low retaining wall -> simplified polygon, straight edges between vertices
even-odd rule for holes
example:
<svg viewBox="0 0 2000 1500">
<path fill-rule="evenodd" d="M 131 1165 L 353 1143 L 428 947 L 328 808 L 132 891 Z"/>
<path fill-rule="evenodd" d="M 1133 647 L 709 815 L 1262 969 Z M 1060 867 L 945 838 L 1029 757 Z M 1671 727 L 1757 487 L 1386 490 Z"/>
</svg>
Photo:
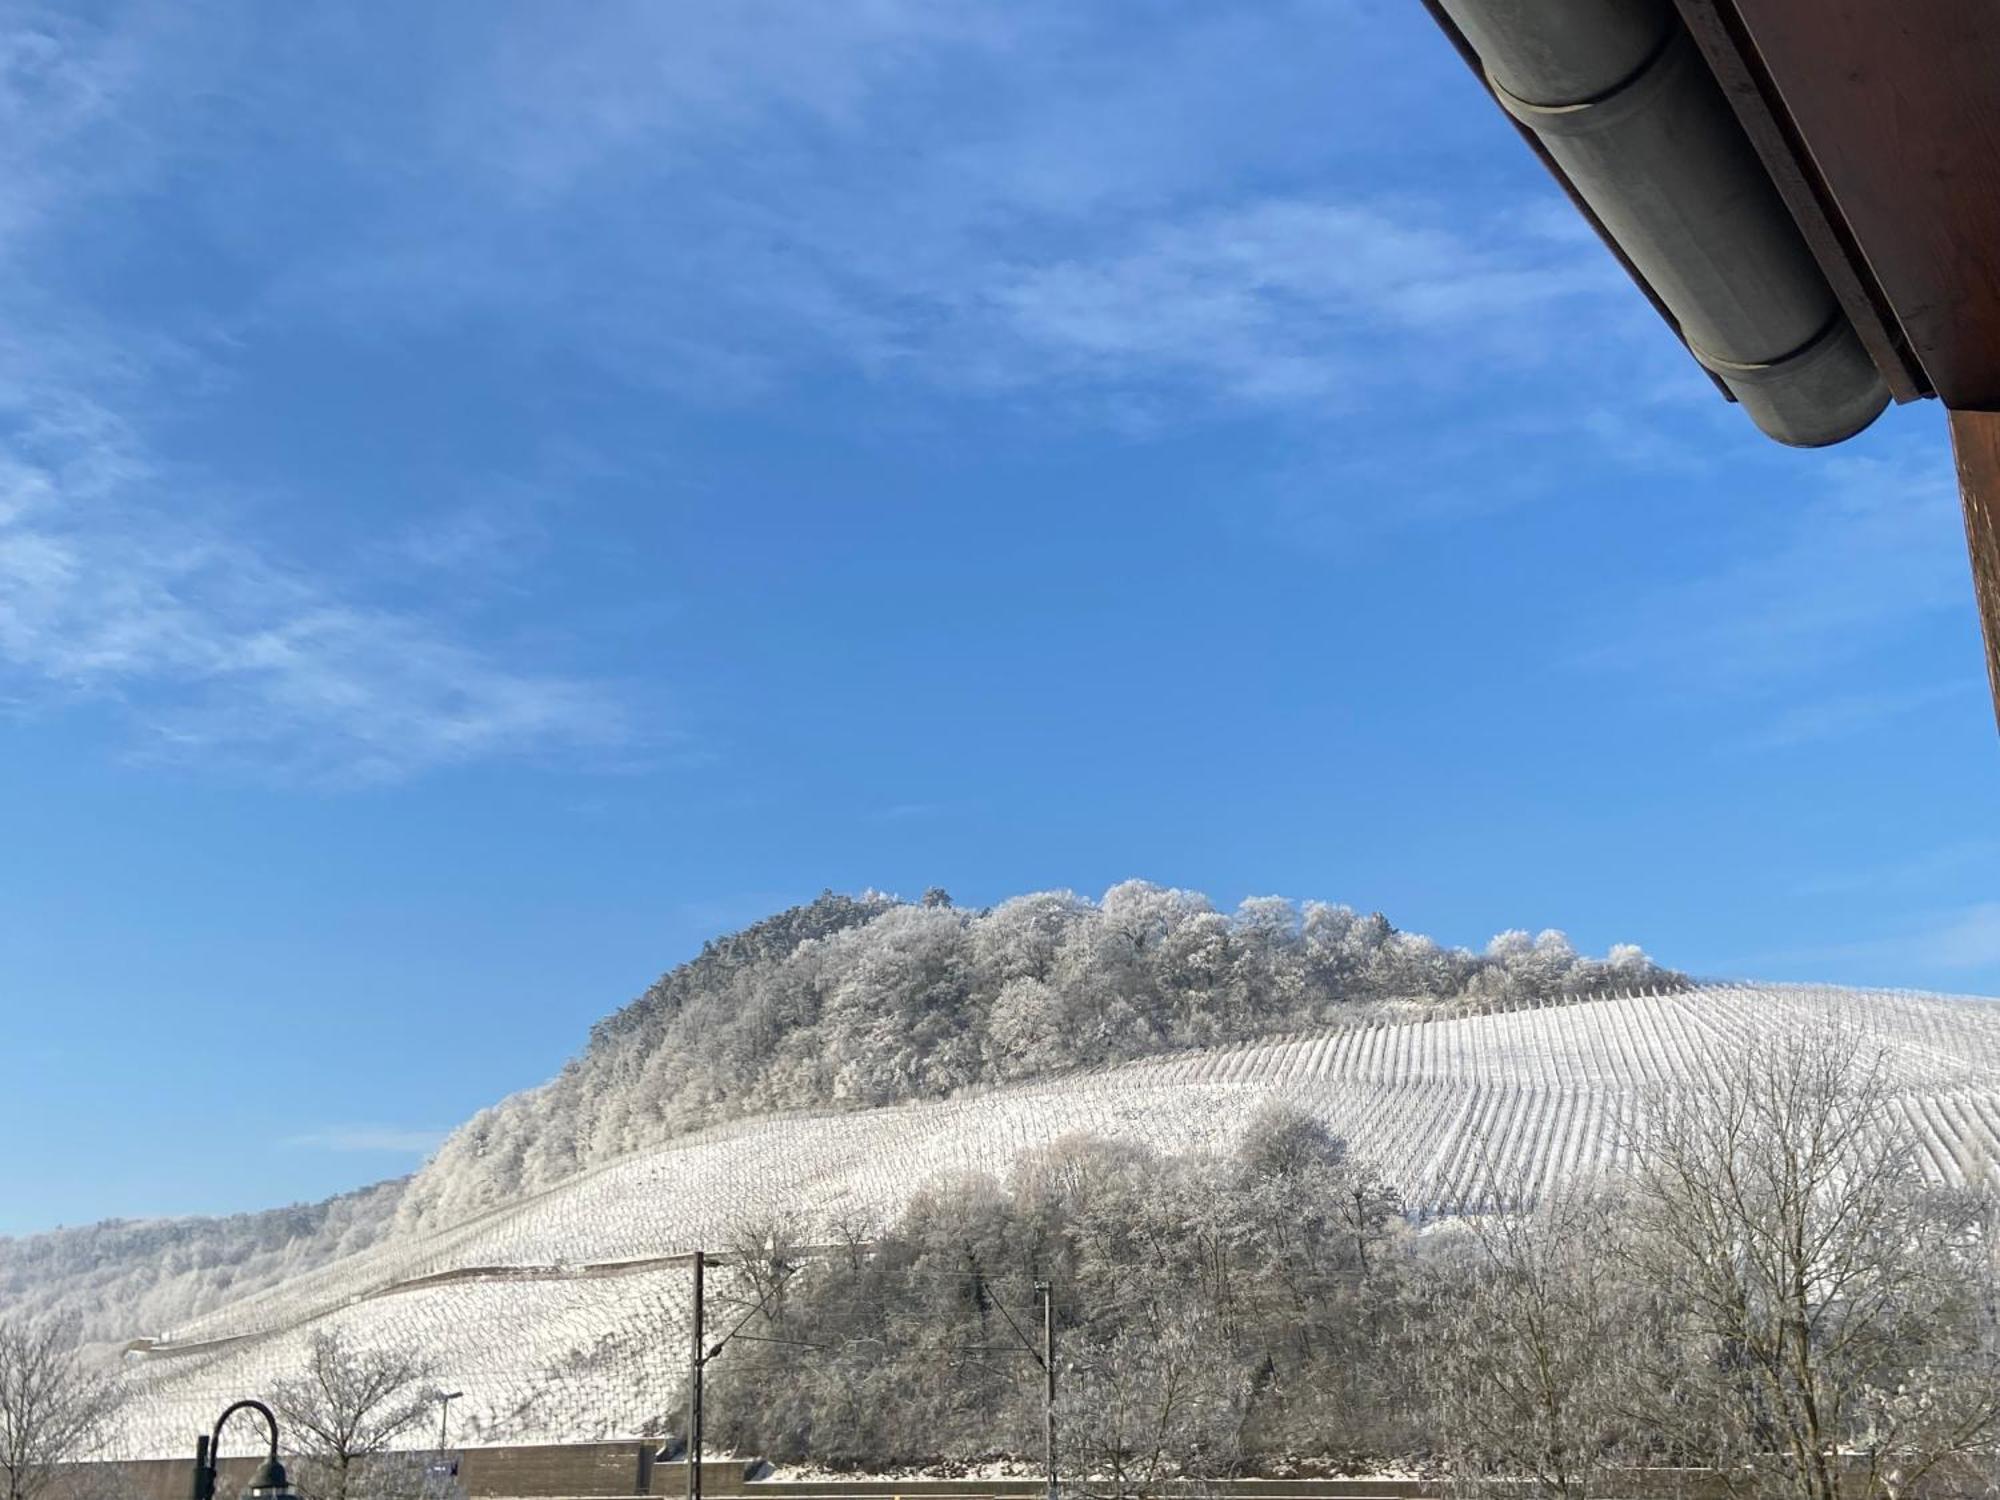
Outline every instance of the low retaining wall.
<svg viewBox="0 0 2000 1500">
<path fill-rule="evenodd" d="M 686 1469 L 681 1463 L 653 1463 L 658 1442 L 627 1441 L 599 1443 L 473 1447 L 452 1453 L 467 1500 L 609 1500 L 613 1497 L 673 1496 L 686 1493 Z M 193 1451 L 185 1458 L 85 1463 L 65 1466 L 59 1489 L 70 1500 L 189 1500 Z M 746 1465 L 739 1461 L 702 1463 L 703 1490 L 707 1496 L 739 1495 L 744 1490 Z M 226 1457 L 218 1467 L 217 1500 L 236 1500 L 251 1480 L 260 1461 L 255 1457 Z"/>
<path fill-rule="evenodd" d="M 1037 1500 L 1046 1494 L 1046 1481 L 1039 1478 L 899 1479 L 874 1479 L 748 1482 L 727 1493 L 736 1500 L 888 1500 Z M 1170 1482 L 1155 1488 L 1163 1496 L 1185 1495 L 1192 1500 L 1441 1500 L 1442 1487 L 1428 1481 L 1384 1478 L 1317 1478 L 1294 1480 L 1241 1479 L 1199 1482 Z M 1074 1482 L 1065 1490 L 1080 1495 L 1094 1487 Z M 654 1495 L 683 1493 L 655 1488 Z"/>
<path fill-rule="evenodd" d="M 466 1500 L 672 1500 L 686 1493 L 686 1468 L 679 1462 L 656 1462 L 657 1442 L 630 1440 L 598 1443 L 472 1447 L 453 1453 Z M 716 1500 L 1041 1500 L 1045 1484 L 1038 1478 L 978 1479 L 859 1478 L 773 1481 L 748 1479 L 753 1468 L 740 1460 L 702 1463 L 703 1494 Z M 1167 1500 L 1442 1500 L 1443 1490 L 1436 1481 L 1363 1476 L 1350 1478 L 1237 1479 L 1197 1485 L 1168 1483 L 1156 1489 Z M 49 1500 L 189 1500 L 192 1453 L 186 1458 L 66 1465 Z M 1644 1469 L 1621 1472 L 1605 1489 L 1622 1500 L 1725 1500 L 1725 1490 L 1712 1473 L 1696 1470 Z M 1936 1473 L 1922 1491 L 1927 1500 L 1966 1500 L 1986 1494 L 1979 1475 Z M 220 1463 L 217 1500 L 237 1500 L 256 1470 L 257 1457 L 231 1457 Z M 1091 1488 L 1077 1483 L 1073 1492 L 1080 1496 Z"/>
</svg>

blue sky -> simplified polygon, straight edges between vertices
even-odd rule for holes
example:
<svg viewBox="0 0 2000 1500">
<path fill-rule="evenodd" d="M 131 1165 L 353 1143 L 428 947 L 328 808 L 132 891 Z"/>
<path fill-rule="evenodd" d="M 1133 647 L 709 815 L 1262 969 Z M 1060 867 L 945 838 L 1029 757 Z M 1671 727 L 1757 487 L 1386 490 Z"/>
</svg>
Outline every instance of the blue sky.
<svg viewBox="0 0 2000 1500">
<path fill-rule="evenodd" d="M 1782 451 L 1722 403 L 1581 226 L 1415 5 L 1389 0 L 1236 6 L 917 3 L 480 4 L 403 7 L 0 5 L 0 1136 L 0 1232 L 120 1215 L 265 1207 L 408 1170 L 440 1129 L 553 1071 L 597 1019 L 715 933 L 823 889 L 948 887 L 963 903 L 1126 879 L 1349 901 L 1453 943 L 1554 925 L 1594 952 L 1626 939 L 1696 972 L 2000 992 L 2000 774 L 1940 411 L 1914 406 L 1832 452 Z"/>
</svg>

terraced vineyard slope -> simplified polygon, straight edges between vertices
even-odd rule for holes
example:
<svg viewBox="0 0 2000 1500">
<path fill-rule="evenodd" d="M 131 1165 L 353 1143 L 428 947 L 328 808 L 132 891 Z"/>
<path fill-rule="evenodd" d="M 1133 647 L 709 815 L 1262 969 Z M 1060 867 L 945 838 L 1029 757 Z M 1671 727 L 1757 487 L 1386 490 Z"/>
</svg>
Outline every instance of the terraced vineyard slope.
<svg viewBox="0 0 2000 1500">
<path fill-rule="evenodd" d="M 427 1351 L 462 1398 L 453 1415 L 464 1442 L 587 1440 L 664 1430 L 681 1395 L 688 1273 L 674 1256 L 723 1244 L 744 1221 L 781 1214 L 807 1239 L 892 1220 L 922 1184 L 947 1173 L 1003 1173 L 1021 1153 L 1080 1131 L 1173 1152 L 1229 1149 L 1260 1104 L 1284 1099 L 1323 1120 L 1397 1186 L 1411 1215 L 1436 1216 L 1494 1209 L 1494 1180 L 1530 1196 L 1549 1183 L 1615 1164 L 1626 1122 L 1660 1089 L 1696 1092 L 1754 1041 L 1825 1021 L 1852 1031 L 1864 1052 L 1881 1054 L 1902 1116 L 1938 1181 L 1958 1181 L 2000 1159 L 2000 1001 L 1803 987 L 1732 986 L 1633 994 L 1450 1018 L 1393 1020 L 1160 1058 L 943 1099 L 864 1111 L 782 1114 L 743 1120 L 590 1168 L 555 1186 L 440 1228 L 402 1236 L 261 1291 L 136 1346 L 126 1359 L 134 1389 L 118 1442 L 126 1456 L 175 1454 L 225 1400 L 265 1390 L 295 1370 L 315 1329 Z"/>
<path fill-rule="evenodd" d="M 415 1174 L 319 1203 L 216 1219 L 114 1221 L 0 1241 L 0 1316 L 72 1317 L 83 1340 L 97 1349 L 183 1323 L 377 1245 L 413 1245 L 633 1155 L 680 1144 L 695 1130 L 791 1112 L 879 1108 L 1116 1066 L 1150 1056 L 1193 1053 L 1325 1029 L 1396 1009 L 1493 1010 L 1574 994 L 1673 988 L 1687 982 L 1631 944 L 1614 944 L 1601 958 L 1580 954 L 1559 931 L 1500 933 L 1480 952 L 1444 945 L 1343 905 L 1257 896 L 1224 913 L 1199 892 L 1124 881 L 1094 900 L 1066 890 L 1026 894 L 984 909 L 959 909 L 935 889 L 918 902 L 830 893 L 715 940 L 591 1028 L 587 1042 L 549 1081 L 502 1099 L 462 1123 Z"/>
</svg>

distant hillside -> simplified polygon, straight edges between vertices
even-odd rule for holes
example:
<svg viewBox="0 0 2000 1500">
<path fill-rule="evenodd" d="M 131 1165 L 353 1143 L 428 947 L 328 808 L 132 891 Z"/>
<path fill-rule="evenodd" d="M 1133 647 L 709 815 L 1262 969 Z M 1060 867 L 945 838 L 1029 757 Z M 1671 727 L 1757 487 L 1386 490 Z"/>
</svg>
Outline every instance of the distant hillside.
<svg viewBox="0 0 2000 1500">
<path fill-rule="evenodd" d="M 1616 1165 L 1638 1115 L 1665 1097 L 1694 1097 L 1775 1041 L 1830 1028 L 1851 1037 L 1856 1058 L 1881 1067 L 1895 1122 L 1921 1150 L 1924 1173 L 1940 1185 L 1980 1179 L 2000 1157 L 2000 1004 L 1987 1000 L 1795 986 L 1715 986 L 1446 1016 L 1426 1007 L 1261 1043 L 1182 1052 L 1073 1076 L 971 1091 L 952 1099 L 745 1119 L 629 1155 L 436 1233 L 406 1233 L 170 1330 L 171 1338 L 127 1363 L 133 1401 L 119 1417 L 117 1453 L 168 1455 L 230 1398 L 267 1392 L 299 1370 L 314 1334 L 332 1331 L 357 1346 L 422 1352 L 464 1396 L 453 1408 L 453 1432 L 469 1443 L 584 1441 L 673 1431 L 686 1373 L 690 1279 L 680 1254 L 697 1247 L 738 1255 L 775 1242 L 821 1246 L 873 1239 L 941 1190 L 975 1205 L 1077 1153 L 1137 1165 L 1147 1188 L 1104 1200 L 1099 1230 L 1120 1255 L 1152 1261 L 1159 1242 L 1190 1229 L 1233 1245 L 1229 1231 L 1168 1184 L 1240 1156 L 1247 1132 L 1272 1110 L 1313 1121 L 1361 1168 L 1374 1170 L 1410 1219 L 1432 1221 L 1500 1206 Z M 1025 1315 L 1033 1272 L 1048 1269 L 1044 1241 L 1022 1236 L 1005 1261 L 964 1259 L 972 1244 L 945 1225 L 937 1271 L 977 1272 Z M 718 1269 L 708 1286 L 709 1307 L 747 1311 L 756 1294 L 737 1271 Z M 760 1353 L 739 1343 L 721 1361 L 719 1379 L 746 1379 Z M 1126 1300 L 1101 1294 L 1063 1298 L 1072 1318 L 1092 1317 Z M 873 1421 L 875 1386 L 851 1368 L 859 1421 Z M 1301 1228 L 1299 1197 L 1287 1190 L 1269 1222 Z M 936 1293 L 957 1303 L 984 1296 L 943 1275 Z M 817 1363 L 786 1348 L 768 1351 L 789 1368 Z M 905 1328 L 903 1342 L 924 1345 L 933 1326 Z M 1152 1225 L 1143 1250 L 1126 1239 L 1142 1221 Z M 855 1441 L 822 1429 L 813 1446 Z M 956 1393 L 944 1365 L 936 1387 Z M 1063 1347 L 1085 1349 L 1080 1327 Z"/>
<path fill-rule="evenodd" d="M 0 1311 L 75 1316 L 87 1343 L 115 1343 L 175 1326 L 222 1304 L 380 1242 L 409 1179 L 403 1177 L 310 1204 L 228 1216 L 109 1221 L 18 1238 L 0 1238 Z"/>
<path fill-rule="evenodd" d="M 1095 902 L 1065 891 L 1024 895 L 984 911 L 957 910 L 938 891 L 919 903 L 829 893 L 714 942 L 592 1030 L 587 1047 L 548 1084 L 505 1099 L 459 1128 L 418 1174 L 314 1204 L 222 1218 L 107 1223 L 0 1242 L 0 1311 L 74 1313 L 93 1343 L 147 1335 L 385 1240 L 440 1229 L 601 1164 L 720 1121 L 787 1109 L 868 1107 L 1349 1022 L 1377 1007 L 1470 1008 L 1683 982 L 1631 946 L 1583 959 L 1558 932 L 1503 934 L 1477 956 L 1336 905 L 1255 898 L 1225 916 L 1200 894 L 1128 881 Z"/>
<path fill-rule="evenodd" d="M 1255 898 L 1225 916 L 1200 894 L 1130 880 L 1094 902 L 1065 890 L 1024 895 L 984 911 L 956 910 L 939 891 L 917 904 L 828 894 L 713 944 L 593 1030 L 586 1050 L 547 1085 L 512 1096 L 459 1128 L 414 1180 L 398 1211 L 399 1229 L 434 1228 L 704 1125 L 749 1114 L 830 1105 L 869 1107 L 1178 1050 L 1222 1045 L 1353 1020 L 1370 1003 L 1498 1004 L 1683 982 L 1632 946 L 1617 946 L 1605 960 L 1580 957 L 1560 932 L 1502 934 L 1480 955 L 1395 929 L 1384 917 L 1324 903 Z"/>
</svg>

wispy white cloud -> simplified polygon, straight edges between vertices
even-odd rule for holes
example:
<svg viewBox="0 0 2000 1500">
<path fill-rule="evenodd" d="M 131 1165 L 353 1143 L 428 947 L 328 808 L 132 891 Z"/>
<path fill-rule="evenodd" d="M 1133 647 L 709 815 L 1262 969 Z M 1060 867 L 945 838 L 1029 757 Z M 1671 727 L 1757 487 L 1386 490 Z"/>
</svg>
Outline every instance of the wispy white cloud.
<svg viewBox="0 0 2000 1500">
<path fill-rule="evenodd" d="M 7 187 L 0 195 L 0 260 L 51 211 L 126 171 L 128 154 L 94 155 L 80 151 L 115 117 L 120 101 L 142 70 L 138 35 L 99 27 L 55 8 L 28 3 L 0 15 L 0 175 Z"/>
<path fill-rule="evenodd" d="M 1029 21 L 1002 8 L 940 7 L 911 0 L 850 0 L 842 5 L 802 7 L 777 0 L 732 0 L 726 4 L 686 4 L 667 10 L 646 3 L 615 3 L 563 16 L 527 6 L 480 30 L 468 43 L 469 67 L 441 77 L 434 146 L 454 161 L 477 169 L 529 203 L 585 194 L 609 177 L 656 173 L 772 126 L 842 134 L 860 128 L 885 83 L 928 71 L 951 49 L 1005 51 Z"/>
<path fill-rule="evenodd" d="M 283 326 L 289 338 L 386 339 L 459 321 L 485 341 L 516 339 L 702 401 L 753 399 L 831 367 L 870 382 L 1052 402 L 1128 428 L 1256 411 L 1311 424 L 1332 407 L 1480 397 L 1480 433 L 1506 421 L 1502 374 L 1534 366 L 1558 317 L 1668 344 L 1575 217 L 1455 181 L 1448 194 L 1385 196 L 1357 171 L 1330 189 L 1324 163 L 1350 137 L 1363 154 L 1398 88 L 1382 30 L 1346 6 L 1289 6 L 1114 34 L 1068 6 L 953 8 L 865 0 L 808 11 L 774 3 L 611 7 L 556 22 L 533 10 L 484 9 L 447 55 L 429 55 L 396 108 L 355 110 L 326 90 L 343 66 L 375 67 L 375 38 L 336 15 L 310 21 L 314 71 L 203 13 L 230 45 L 135 46 L 126 33 L 38 21 L 19 30 L 0 118 L 55 119 L 19 159 L 38 227 L 75 215 L 103 174 L 134 173 L 179 149 L 204 168 L 175 177 L 177 200 L 227 242 L 255 243 L 208 332 L 217 348 Z M 209 480 L 164 462 L 146 417 L 200 382 L 203 361 L 129 331 L 59 365 L 70 306 L 18 307 L 0 311 L 22 334 L 0 377 L 44 432 L 34 446 L 15 433 L 0 578 L 13 596 L 0 619 L 1 692 L 108 699 L 140 725 L 146 754 L 248 760 L 324 776 L 385 779 L 485 756 L 596 753 L 636 737 L 613 689 L 469 639 L 437 607 L 384 592 L 217 518 Z M 380 569 L 502 574 L 537 541 L 532 514 L 474 495 L 375 540 Z M 257 131 L 187 126 L 191 94 L 258 116 L 323 120 L 326 171 L 349 195 L 335 215 L 241 152 Z M 1276 107 L 1251 97 L 1237 75 L 1254 59 Z M 86 420 L 55 436 L 51 390 Z M 1368 101 L 1329 83 L 1329 66 L 1370 83 Z M 220 68 L 224 87 L 190 90 L 187 71 Z M 980 109 L 940 110 L 945 89 L 977 96 Z M 1310 99 L 1319 131 L 1302 140 L 1297 106 Z M 1506 504 L 1500 478 L 1478 494 Z"/>
<path fill-rule="evenodd" d="M 1800 882 L 1797 891 L 1804 896 L 1899 892 L 1963 884 L 1966 876 L 1984 869 L 1992 871 L 1994 884 L 2000 884 L 2000 842 L 1990 838 L 1973 838 L 1925 850 L 1900 858 L 1855 869 L 1820 871 Z"/>
<path fill-rule="evenodd" d="M 1597 256 L 1571 244 L 1445 227 L 1423 205 L 1276 197 L 1247 203 L 1190 223 L 1170 222 L 1145 228 L 1130 245 L 1104 255 L 1015 268 L 989 291 L 989 299 L 1026 350 L 1043 355 L 1042 370 L 1116 381 L 1192 378 L 1224 398 L 1251 403 L 1351 403 L 1364 394 L 1407 385 L 1426 351 L 1448 341 L 1461 359 L 1472 344 L 1497 364 L 1531 359 L 1544 342 L 1524 335 L 1565 303 L 1601 297 L 1614 285 Z"/>
<path fill-rule="evenodd" d="M 2000 901 L 1990 901 L 1920 917 L 1904 931 L 1820 950 L 1807 957 L 1874 963 L 1903 974 L 1950 974 L 1984 970 L 2000 971 Z"/>
<path fill-rule="evenodd" d="M 1585 665 L 1710 689 L 1754 694 L 1778 684 L 1792 685 L 1883 644 L 1925 617 L 1969 610 L 1963 541 L 1949 468 L 1928 451 L 1891 457 L 1835 457 L 1824 459 L 1818 488 L 1770 511 L 1784 520 L 1775 535 L 1732 545 L 1718 568 L 1648 592 L 1631 606 L 1605 642 L 1584 654 Z M 1809 703 L 1763 730 L 1779 743 L 1849 727 L 1914 706 L 1882 695 L 1863 700 L 1828 693 L 1817 716 Z"/>
<path fill-rule="evenodd" d="M 75 232 L 107 185 L 142 179 L 155 150 L 142 99 L 185 54 L 169 46 L 152 55 L 144 22 L 103 30 L 29 6 L 0 23 L 0 170 L 9 185 L 0 214 L 0 258 L 20 265 L 0 292 L 0 699 L 18 712 L 85 701 L 113 705 L 134 729 L 133 752 L 147 758 L 226 763 L 332 781 L 385 780 L 486 757 L 622 753 L 636 738 L 632 716 L 609 686 L 558 669 L 536 670 L 461 637 L 436 607 L 379 603 L 366 580 L 293 556 L 258 528 L 223 478 L 163 456 L 150 432 L 222 375 L 213 353 L 139 323 L 106 326 L 47 269 L 64 232 Z M 505 546 L 506 504 L 413 527 L 401 541 L 412 562 L 462 571 Z"/>
<path fill-rule="evenodd" d="M 1315 414 L 1467 389 L 1552 358 L 1546 327 L 1557 317 L 1590 317 L 1605 343 L 1670 339 L 1631 313 L 1632 294 L 1600 247 L 1512 231 L 1507 214 L 1456 225 L 1442 203 L 1302 193 L 1240 197 L 1219 207 L 1026 229 L 989 202 L 902 202 L 919 185 L 887 186 L 884 201 L 859 219 L 848 204 L 814 204 L 815 188 L 786 216 L 738 199 L 701 203 L 703 235 L 649 247 L 643 260 L 625 250 L 662 231 L 615 220 L 581 243 L 573 228 L 491 207 L 425 229 L 424 245 L 353 245 L 295 266 L 266 295 L 290 317 L 312 308 L 367 306 L 396 324 L 483 319 L 504 306 L 517 338 L 551 338 L 621 375 L 707 400 L 763 400 L 795 376 L 829 366 L 909 387 L 1078 402 L 1100 415 L 1139 395 L 1200 416 L 1252 409 Z"/>
<path fill-rule="evenodd" d="M 1170 399 L 1180 412 L 1315 411 L 1465 386 L 1546 358 L 1548 320 L 1587 309 L 1599 338 L 1634 325 L 1663 340 L 1600 245 L 1535 198 L 1501 202 L 1476 183 L 1392 198 L 1358 185 L 1331 191 L 1301 171 L 1271 181 L 1272 167 L 1338 154 L 1343 129 L 1365 150 L 1369 129 L 1325 70 L 1363 71 L 1397 38 L 1344 5 L 1289 7 L 1103 35 L 1069 7 L 946 8 L 879 1 L 811 11 L 758 4 L 621 9 L 549 26 L 527 11 L 481 31 L 447 72 L 425 133 L 372 143 L 397 163 L 385 179 L 413 188 L 357 228 L 329 225 L 262 293 L 275 316 L 338 316 L 343 331 L 470 319 L 528 341 L 551 340 L 622 375 L 714 400 L 764 397 L 791 376 L 837 366 L 871 380 L 1059 401 L 1114 420 Z M 1319 129 L 1308 152 L 1295 113 L 1250 101 L 1224 63 L 1255 69 L 1279 96 L 1309 92 Z M 1379 65 L 1368 79 L 1379 109 L 1399 73 Z M 940 88 L 977 98 L 980 107 L 939 110 Z"/>
<path fill-rule="evenodd" d="M 242 222 L 275 251 L 247 270 L 243 318 L 334 322 L 343 337 L 389 336 L 410 325 L 475 318 L 489 335 L 559 342 L 570 352 L 683 392 L 742 399 L 832 360 L 869 376 L 960 388 L 1096 390 L 1112 412 L 1137 389 L 1219 407 L 1313 408 L 1451 386 L 1541 358 L 1548 318 L 1590 306 L 1599 336 L 1634 299 L 1601 247 L 1542 195 L 1507 202 L 1464 180 L 1436 196 L 1306 188 L 1305 164 L 1368 152 L 1400 92 L 1403 35 L 1347 5 L 1288 4 L 1132 31 L 1061 6 L 947 8 L 890 0 L 815 8 L 751 3 L 607 6 L 555 22 L 533 9 L 484 8 L 448 56 L 428 57 L 419 95 L 403 113 L 343 112 L 280 64 L 216 90 L 254 110 L 325 115 L 342 184 L 370 199 L 366 209 L 322 220 L 252 180 L 236 158 L 182 189 L 219 223 Z M 88 76 L 61 88 L 79 117 L 96 121 L 129 94 L 119 139 L 181 138 L 185 92 L 133 73 L 118 34 L 72 37 L 52 27 L 33 32 L 37 72 Z M 335 65 L 374 57 L 366 30 L 316 19 L 313 51 Z M 33 170 L 76 190 L 71 155 L 43 150 Z M 154 47 L 161 69 L 191 68 L 204 48 Z M 939 89 L 974 95 L 978 110 L 940 111 Z M 1426 33 L 1423 58 L 1442 68 L 1452 61 Z M 1297 111 L 1309 98 L 1316 130 L 1302 134 Z"/>
<path fill-rule="evenodd" d="M 1941 923 L 1917 939 L 1919 952 L 1935 965 L 1949 969 L 1967 969 L 2000 965 L 2000 902 L 1987 902 L 1961 912 Z"/>
<path fill-rule="evenodd" d="M 498 496 L 413 520 L 389 540 L 388 552 L 420 568 L 450 574 L 469 572 L 491 573 L 513 571 L 542 550 L 546 543 L 546 529 L 529 505 L 509 504 Z"/>
<path fill-rule="evenodd" d="M 1742 749 L 1758 751 L 1787 750 L 1877 730 L 1958 698 L 1973 703 L 1979 690 L 1977 684 L 1970 682 L 1934 684 L 1909 689 L 1860 692 L 1833 691 L 1827 694 L 1807 696 L 1774 714 L 1768 722 L 1740 739 Z M 1976 701 L 1983 708 L 1985 700 L 1981 696 Z"/>
<path fill-rule="evenodd" d="M 381 1125 L 346 1125 L 329 1127 L 285 1138 L 281 1144 L 287 1147 L 346 1153 L 372 1153 L 428 1156 L 445 1138 L 449 1131 L 441 1129 L 427 1129 Z"/>
<path fill-rule="evenodd" d="M 25 413 L 10 440 L 0 441 L 0 677 L 19 698 L 109 701 L 138 727 L 137 753 L 174 760 L 234 761 L 322 780 L 382 780 L 487 757 L 611 750 L 631 743 L 635 729 L 624 707 L 605 686 L 559 673 L 529 671 L 456 639 L 425 613 L 376 606 L 209 519 L 189 480 L 157 466 L 114 415 L 71 397 L 54 426 Z"/>
</svg>

